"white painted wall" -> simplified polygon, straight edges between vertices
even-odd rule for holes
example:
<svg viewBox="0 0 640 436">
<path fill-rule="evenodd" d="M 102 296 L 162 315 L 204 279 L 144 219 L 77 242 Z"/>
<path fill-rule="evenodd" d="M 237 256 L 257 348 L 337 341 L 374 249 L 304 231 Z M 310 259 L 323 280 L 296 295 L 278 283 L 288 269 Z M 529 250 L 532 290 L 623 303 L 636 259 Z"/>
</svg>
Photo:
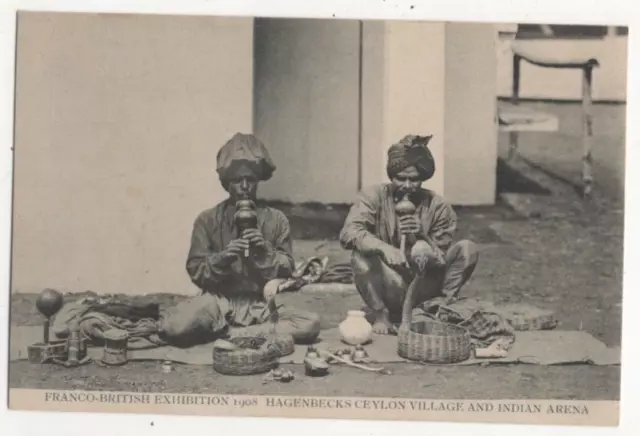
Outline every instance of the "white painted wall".
<svg viewBox="0 0 640 436">
<path fill-rule="evenodd" d="M 370 186 L 388 180 L 386 175 L 387 149 L 391 144 L 386 143 L 384 137 L 384 123 L 386 111 L 384 107 L 386 99 L 385 92 L 386 33 L 387 23 L 383 21 L 365 21 L 363 25 L 363 48 L 362 85 L 363 89 L 362 102 L 362 122 L 363 126 L 362 139 L 363 158 L 362 173 L 362 186 Z"/>
<path fill-rule="evenodd" d="M 424 185 L 445 196 L 447 200 L 457 204 L 492 204 L 495 200 L 495 170 L 497 154 L 497 134 L 495 122 L 496 98 L 496 63 L 489 60 L 495 59 L 495 29 L 489 24 L 403 22 L 365 22 L 364 27 L 363 94 L 363 143 L 366 160 L 364 171 L 364 184 L 368 185 L 387 180 L 385 168 L 388 147 L 408 133 L 435 135 L 430 145 L 436 161 L 436 175 Z"/>
<path fill-rule="evenodd" d="M 384 56 L 383 111 L 381 152 L 384 157 L 383 163 L 386 164 L 386 152 L 389 146 L 408 134 L 426 135 L 430 134 L 434 136 L 429 145 L 436 163 L 436 173 L 424 186 L 441 194 L 445 192 L 444 175 L 448 170 L 445 166 L 444 155 L 445 137 L 445 23 L 395 21 L 385 21 Z"/>
<path fill-rule="evenodd" d="M 495 61 L 496 45 L 496 30 L 492 25 L 480 23 L 447 23 L 445 43 L 445 132 L 444 165 L 446 169 L 444 176 L 444 193 L 448 201 L 456 204 L 469 205 L 493 204 L 495 200 L 497 155 L 496 94 L 497 65 Z"/>
<path fill-rule="evenodd" d="M 358 54 L 358 22 L 270 20 L 256 35 L 255 92 L 253 19 L 239 18 L 183 17 L 22 13 L 19 21 L 13 267 L 13 291 L 34 292 L 50 286 L 63 290 L 134 293 L 161 292 L 194 293 L 184 268 L 194 216 L 225 197 L 214 170 L 216 152 L 236 131 L 251 131 L 253 126 L 270 149 L 279 168 L 262 193 L 268 197 L 296 201 L 350 202 L 357 190 Z M 408 22 L 365 22 L 363 29 L 363 184 L 384 182 L 387 147 L 407 133 L 435 135 L 430 147 L 436 159 L 437 175 L 426 185 L 452 200 L 475 202 L 489 191 L 491 174 L 479 165 L 494 153 L 488 123 L 490 86 L 478 86 L 478 81 L 489 83 L 491 67 L 480 63 L 488 47 L 479 36 L 487 34 L 485 28 L 447 27 L 442 23 Z M 468 107 L 487 103 L 487 111 L 477 118 Z M 469 136 L 478 144 L 478 153 L 465 153 Z"/>
<path fill-rule="evenodd" d="M 119 292 L 137 294 L 152 292 L 195 293 L 184 268 L 195 215 L 219 201 L 225 195 L 214 172 L 216 151 L 234 132 L 252 130 L 253 19 L 237 18 L 185 17 L 21 13 L 18 25 L 18 61 L 13 262 L 12 291 L 39 292 L 44 286 L 76 291 Z"/>
<path fill-rule="evenodd" d="M 272 180 L 260 186 L 260 195 L 265 198 L 297 202 L 319 202 L 342 203 L 350 202 L 357 189 L 358 137 L 359 27 L 358 21 L 320 20 L 256 19 L 255 65 L 255 132 L 267 145 L 278 168 Z"/>
</svg>

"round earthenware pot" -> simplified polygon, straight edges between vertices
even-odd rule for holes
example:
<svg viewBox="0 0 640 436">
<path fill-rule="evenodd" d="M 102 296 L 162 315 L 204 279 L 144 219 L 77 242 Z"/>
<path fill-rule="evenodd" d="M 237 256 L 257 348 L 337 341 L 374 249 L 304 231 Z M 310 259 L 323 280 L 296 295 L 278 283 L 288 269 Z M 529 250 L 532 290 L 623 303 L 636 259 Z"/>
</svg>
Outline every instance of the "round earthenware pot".
<svg viewBox="0 0 640 436">
<path fill-rule="evenodd" d="M 366 320 L 364 311 L 356 310 L 347 311 L 347 318 L 339 324 L 339 329 L 343 342 L 353 346 L 365 344 L 370 341 L 372 337 L 373 329 L 370 323 Z"/>
</svg>

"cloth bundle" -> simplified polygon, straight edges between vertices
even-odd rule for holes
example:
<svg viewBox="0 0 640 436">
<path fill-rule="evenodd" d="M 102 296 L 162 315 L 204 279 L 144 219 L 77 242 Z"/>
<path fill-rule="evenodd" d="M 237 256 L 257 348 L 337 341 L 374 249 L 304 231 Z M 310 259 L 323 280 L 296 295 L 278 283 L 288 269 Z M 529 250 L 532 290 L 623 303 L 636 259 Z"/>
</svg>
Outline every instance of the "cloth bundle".
<svg viewBox="0 0 640 436">
<path fill-rule="evenodd" d="M 295 291 L 300 290 L 303 286 L 314 283 L 353 283 L 353 272 L 351 266 L 347 264 L 337 264 L 332 266 L 328 266 L 328 258 L 312 257 L 298 263 L 294 271 L 289 278 L 283 280 L 278 286 L 279 292 Z"/>
<path fill-rule="evenodd" d="M 65 304 L 54 320 L 52 327 L 53 332 L 60 340 L 68 337 L 71 325 L 77 324 L 82 335 L 92 343 L 99 344 L 104 341 L 104 334 L 107 330 L 116 329 L 126 331 L 129 338 L 128 342 L 131 348 L 146 348 L 165 344 L 157 335 L 158 331 L 159 308 L 157 304 L 152 303 L 140 304 L 134 301 L 127 301 L 109 296 L 97 298 L 93 297 L 82 298 L 76 301 Z"/>
<path fill-rule="evenodd" d="M 486 347 L 497 342 L 506 350 L 515 342 L 515 332 L 521 330 L 535 330 L 552 329 L 556 327 L 558 323 L 550 312 L 541 310 L 529 305 L 506 305 L 501 307 L 485 301 L 474 299 L 461 299 L 448 304 L 432 303 L 428 302 L 423 305 L 422 309 L 426 316 L 463 327 L 468 331 L 474 344 L 480 347 Z"/>
</svg>

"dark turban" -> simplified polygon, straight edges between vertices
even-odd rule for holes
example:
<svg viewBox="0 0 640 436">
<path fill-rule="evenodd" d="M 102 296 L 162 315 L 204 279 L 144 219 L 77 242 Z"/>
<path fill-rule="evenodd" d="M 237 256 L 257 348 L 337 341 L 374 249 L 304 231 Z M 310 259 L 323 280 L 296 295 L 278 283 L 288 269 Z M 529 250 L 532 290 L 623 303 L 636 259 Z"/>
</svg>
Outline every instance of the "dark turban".
<svg viewBox="0 0 640 436">
<path fill-rule="evenodd" d="M 387 173 L 389 178 L 392 178 L 410 166 L 414 166 L 425 181 L 433 177 L 435 170 L 435 164 L 433 156 L 427 146 L 433 135 L 425 136 L 407 135 L 400 141 L 389 148 L 388 152 Z"/>
<path fill-rule="evenodd" d="M 271 178 L 276 168 L 264 144 L 257 138 L 253 135 L 247 134 L 236 133 L 219 151 L 217 155 L 217 172 L 222 183 L 226 188 L 226 181 L 233 177 L 235 172 L 241 165 L 247 165 L 259 180 L 265 181 Z"/>
</svg>

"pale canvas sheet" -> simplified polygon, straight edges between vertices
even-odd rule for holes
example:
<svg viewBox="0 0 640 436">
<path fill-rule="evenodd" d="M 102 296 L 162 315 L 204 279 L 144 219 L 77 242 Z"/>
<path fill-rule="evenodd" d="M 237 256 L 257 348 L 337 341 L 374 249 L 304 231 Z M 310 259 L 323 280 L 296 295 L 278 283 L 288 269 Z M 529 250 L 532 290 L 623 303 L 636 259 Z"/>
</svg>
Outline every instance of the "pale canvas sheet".
<svg viewBox="0 0 640 436">
<path fill-rule="evenodd" d="M 515 342 L 506 358 L 492 359 L 479 359 L 471 358 L 456 365 L 471 365 L 487 363 L 502 364 L 518 363 L 544 365 L 571 364 L 618 365 L 620 361 L 620 348 L 610 348 L 585 331 L 532 331 L 530 332 L 517 332 Z M 141 360 L 168 360 L 184 364 L 201 365 L 210 365 L 212 360 L 212 344 L 207 344 L 183 349 L 168 346 L 143 350 L 129 350 L 128 359 L 132 361 Z M 27 346 L 40 340 L 43 331 L 40 327 L 28 326 L 12 327 L 11 351 L 10 355 L 11 361 L 27 359 Z M 393 363 L 408 362 L 396 354 L 397 336 L 375 336 L 373 344 L 366 347 L 372 362 L 381 363 Z M 337 328 L 322 331 L 317 347 L 325 350 L 345 348 Z M 306 347 L 297 345 L 294 353 L 281 359 L 282 363 L 302 363 L 306 352 Z M 102 358 L 103 350 L 98 347 L 91 347 L 88 354 L 97 361 Z"/>
</svg>

